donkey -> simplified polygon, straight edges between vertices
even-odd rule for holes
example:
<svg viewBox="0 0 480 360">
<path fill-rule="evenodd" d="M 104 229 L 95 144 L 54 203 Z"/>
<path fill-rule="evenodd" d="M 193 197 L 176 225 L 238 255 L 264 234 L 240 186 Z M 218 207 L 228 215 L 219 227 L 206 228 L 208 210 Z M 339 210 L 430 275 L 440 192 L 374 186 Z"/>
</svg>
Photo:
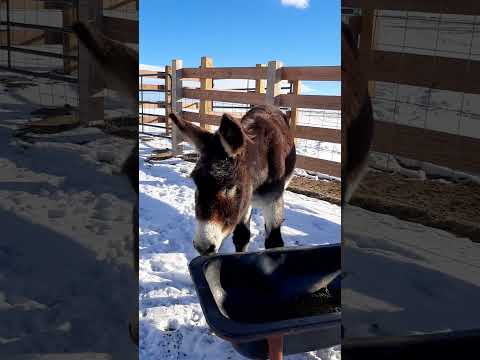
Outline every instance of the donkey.
<svg viewBox="0 0 480 360">
<path fill-rule="evenodd" d="M 96 61 L 100 64 L 105 76 L 108 88 L 115 90 L 126 97 L 128 101 L 128 107 L 131 114 L 138 114 L 138 52 L 88 27 L 83 22 L 75 22 L 72 27 L 80 42 L 85 46 Z M 122 172 L 128 176 L 131 186 L 137 194 L 137 197 L 132 214 L 132 223 L 134 263 L 135 274 L 138 276 L 139 268 L 139 246 L 138 219 L 139 215 L 138 200 L 138 173 L 139 165 L 138 152 L 139 148 L 138 143 L 132 150 L 122 167 Z M 130 335 L 133 341 L 138 345 L 138 313 L 134 312 L 129 324 Z"/>
<path fill-rule="evenodd" d="M 350 201 L 352 195 L 365 175 L 367 171 L 368 156 L 371 148 L 374 127 L 371 100 L 368 91 L 367 81 L 363 75 L 363 73 L 357 47 L 352 33 L 347 25 L 342 22 L 342 64 L 341 68 L 342 72 L 342 161 L 341 165 L 342 173 L 342 206 Z"/>
<path fill-rule="evenodd" d="M 293 174 L 296 160 L 296 152 L 293 135 L 290 129 L 288 120 L 284 113 L 274 106 L 254 106 L 239 120 L 227 114 L 222 115 L 219 128 L 214 134 L 182 119 L 172 113 L 168 116 L 183 136 L 197 149 L 200 155 L 191 176 L 196 186 L 195 199 L 195 213 L 197 222 L 193 245 L 202 256 L 217 252 L 225 239 L 233 232 L 233 242 L 238 253 L 246 251 L 251 235 L 249 227 L 252 207 L 262 208 L 266 231 L 265 248 L 283 247 L 284 243 L 281 236 L 280 227 L 284 220 L 284 207 L 283 194 Z"/>
</svg>

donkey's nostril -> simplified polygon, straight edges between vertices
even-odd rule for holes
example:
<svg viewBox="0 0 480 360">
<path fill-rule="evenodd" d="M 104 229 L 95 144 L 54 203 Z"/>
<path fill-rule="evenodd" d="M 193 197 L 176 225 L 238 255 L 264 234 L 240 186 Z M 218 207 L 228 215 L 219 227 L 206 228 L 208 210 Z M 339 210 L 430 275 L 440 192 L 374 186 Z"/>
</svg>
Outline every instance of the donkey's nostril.
<svg viewBox="0 0 480 360">
<path fill-rule="evenodd" d="M 199 255 L 208 255 L 214 253 L 216 249 L 215 245 L 212 245 L 207 248 L 203 248 L 199 246 L 194 242 L 193 245 L 196 250 L 201 254 Z"/>
</svg>

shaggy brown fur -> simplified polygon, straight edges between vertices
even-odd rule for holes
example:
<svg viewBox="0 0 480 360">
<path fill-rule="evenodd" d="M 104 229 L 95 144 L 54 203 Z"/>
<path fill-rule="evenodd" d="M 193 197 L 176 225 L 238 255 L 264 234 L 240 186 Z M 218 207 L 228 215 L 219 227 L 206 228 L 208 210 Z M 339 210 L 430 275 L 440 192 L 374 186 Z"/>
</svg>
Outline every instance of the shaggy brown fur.
<svg viewBox="0 0 480 360">
<path fill-rule="evenodd" d="M 234 232 L 234 241 L 237 251 L 244 251 L 249 240 L 250 234 L 248 227 L 250 205 L 256 200 L 263 207 L 270 207 L 281 200 L 287 179 L 292 175 L 296 161 L 294 140 L 286 117 L 279 109 L 272 106 L 256 106 L 246 113 L 240 121 L 224 113 L 217 133 L 211 133 L 179 118 L 173 114 L 168 115 L 186 138 L 198 149 L 200 156 L 195 168 L 191 175 L 197 187 L 195 203 L 196 218 L 200 221 L 212 221 L 221 224 L 224 231 L 229 233 Z M 281 220 L 270 224 L 267 229 L 266 247 L 283 246 L 283 242 L 279 231 Z M 218 247 L 207 246 L 198 250 L 205 253 L 217 251 Z M 283 202 L 277 211 L 283 213 Z"/>
</svg>

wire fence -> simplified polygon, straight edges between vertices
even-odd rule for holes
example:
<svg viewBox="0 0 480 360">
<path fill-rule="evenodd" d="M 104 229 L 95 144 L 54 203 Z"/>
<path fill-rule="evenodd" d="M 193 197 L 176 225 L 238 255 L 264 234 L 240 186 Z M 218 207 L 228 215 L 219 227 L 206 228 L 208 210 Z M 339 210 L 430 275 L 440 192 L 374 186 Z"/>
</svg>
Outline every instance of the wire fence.
<svg viewBox="0 0 480 360">
<path fill-rule="evenodd" d="M 167 129 L 167 124 L 165 119 L 166 113 L 166 94 L 171 93 L 166 87 L 167 80 L 171 82 L 171 76 L 162 71 L 157 72 L 159 73 L 143 74 L 141 72 L 139 79 L 139 118 L 140 122 L 139 127 L 139 132 L 143 135 L 169 138 L 170 136 Z"/>
<path fill-rule="evenodd" d="M 425 55 L 436 57 L 443 57 L 464 59 L 473 61 L 480 60 L 480 16 L 456 15 L 377 10 L 375 14 L 373 45 L 375 50 Z M 471 137 L 480 138 L 480 95 L 408 85 L 398 83 L 376 82 L 373 95 L 374 113 L 377 120 L 395 123 Z"/>
<path fill-rule="evenodd" d="M 73 20 L 72 16 L 76 11 L 76 1 L 49 1 L 48 5 L 40 1 L 0 1 L 0 68 L 2 79 L 6 86 L 14 88 L 20 86 L 26 88 L 22 93 L 24 101 L 36 106 L 45 107 L 78 107 L 79 102 L 78 89 L 78 44 L 73 38 L 71 31 L 67 30 Z M 37 117 L 33 116 L 30 121 L 34 121 Z"/>
<path fill-rule="evenodd" d="M 51 73 L 53 75 L 71 77 L 66 80 L 75 80 L 77 76 L 76 70 L 78 66 L 78 45 L 69 27 L 72 23 L 76 9 L 76 3 L 66 1 L 50 2 L 48 8 L 44 8 L 43 2 L 24 1 L 13 1 L 1 2 L 2 6 L 0 20 L 0 66 L 8 68 L 33 72 Z"/>
<path fill-rule="evenodd" d="M 395 11 L 377 10 L 375 18 L 375 32 L 374 36 L 376 49 L 396 52 L 409 53 L 465 59 L 480 60 L 480 16 L 422 13 L 415 13 L 403 11 Z"/>
<path fill-rule="evenodd" d="M 386 161 L 382 168 L 395 168 L 396 161 L 390 161 L 393 157 L 423 165 L 446 167 L 445 172 L 452 172 L 456 169 L 471 172 L 478 172 L 479 166 L 475 159 L 469 160 L 463 155 L 469 148 L 473 148 L 480 138 L 480 97 L 478 88 L 467 85 L 468 74 L 475 76 L 480 58 L 480 16 L 393 10 L 375 10 L 362 15 L 362 9 L 345 9 L 341 20 L 350 24 L 353 32 L 359 35 L 361 54 L 368 59 L 369 87 L 372 98 L 374 117 L 377 123 L 373 149 L 380 151 L 373 157 Z M 360 44 L 371 41 L 371 45 L 365 47 Z M 372 37 L 366 39 L 361 36 Z"/>
<path fill-rule="evenodd" d="M 321 142 L 322 141 L 303 139 L 298 139 L 296 143 L 297 153 L 301 155 L 309 156 L 337 162 L 341 162 L 341 144 L 337 143 Z M 316 109 L 300 109 L 298 117 L 298 125 L 334 129 L 341 130 L 341 112 L 339 111 Z"/>
<path fill-rule="evenodd" d="M 448 91 L 390 83 L 384 83 L 376 82 L 373 100 L 374 118 L 381 121 L 390 122 L 416 127 L 476 138 L 480 138 L 480 95 Z"/>
<path fill-rule="evenodd" d="M 29 92 L 33 94 L 37 106 L 50 107 L 62 107 L 66 105 L 73 107 L 79 107 L 78 42 L 70 27 L 78 16 L 78 0 L 52 0 L 47 2 L 31 0 L 19 0 L 17 1 L 0 1 L 0 65 L 1 77 L 7 81 L 12 82 L 14 78 L 23 79 L 27 84 L 29 79 L 36 81 L 31 81 Z M 112 118 L 131 116 L 125 102 L 121 100 L 116 92 L 106 89 L 100 90 L 91 96 L 100 96 L 103 100 L 105 120 Z M 137 2 L 129 0 L 103 0 L 102 15 L 129 19 L 138 17 Z"/>
</svg>

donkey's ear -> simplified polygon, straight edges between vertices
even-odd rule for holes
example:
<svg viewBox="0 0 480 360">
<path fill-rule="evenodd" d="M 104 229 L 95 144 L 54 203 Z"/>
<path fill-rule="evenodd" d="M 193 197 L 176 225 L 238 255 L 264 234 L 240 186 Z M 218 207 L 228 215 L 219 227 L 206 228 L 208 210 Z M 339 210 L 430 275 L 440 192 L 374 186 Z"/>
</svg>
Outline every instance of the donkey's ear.
<svg viewBox="0 0 480 360">
<path fill-rule="evenodd" d="M 218 131 L 222 145 L 224 149 L 229 156 L 234 156 L 240 152 L 245 145 L 246 137 L 244 133 L 241 125 L 239 121 L 234 119 L 233 117 L 227 114 L 223 114 L 220 125 Z"/>
<path fill-rule="evenodd" d="M 133 99 L 138 99 L 138 52 L 122 43 L 109 38 L 83 22 L 77 21 L 72 26 L 73 31 L 77 36 L 79 40 L 88 50 L 93 57 L 102 67 L 106 76 L 107 87 L 119 91 L 124 94 Z"/>
<path fill-rule="evenodd" d="M 170 112 L 169 117 L 173 122 L 181 133 L 185 136 L 190 143 L 195 146 L 198 151 L 201 152 L 203 151 L 205 147 L 213 137 L 212 133 L 178 117 L 174 114 Z"/>
</svg>

